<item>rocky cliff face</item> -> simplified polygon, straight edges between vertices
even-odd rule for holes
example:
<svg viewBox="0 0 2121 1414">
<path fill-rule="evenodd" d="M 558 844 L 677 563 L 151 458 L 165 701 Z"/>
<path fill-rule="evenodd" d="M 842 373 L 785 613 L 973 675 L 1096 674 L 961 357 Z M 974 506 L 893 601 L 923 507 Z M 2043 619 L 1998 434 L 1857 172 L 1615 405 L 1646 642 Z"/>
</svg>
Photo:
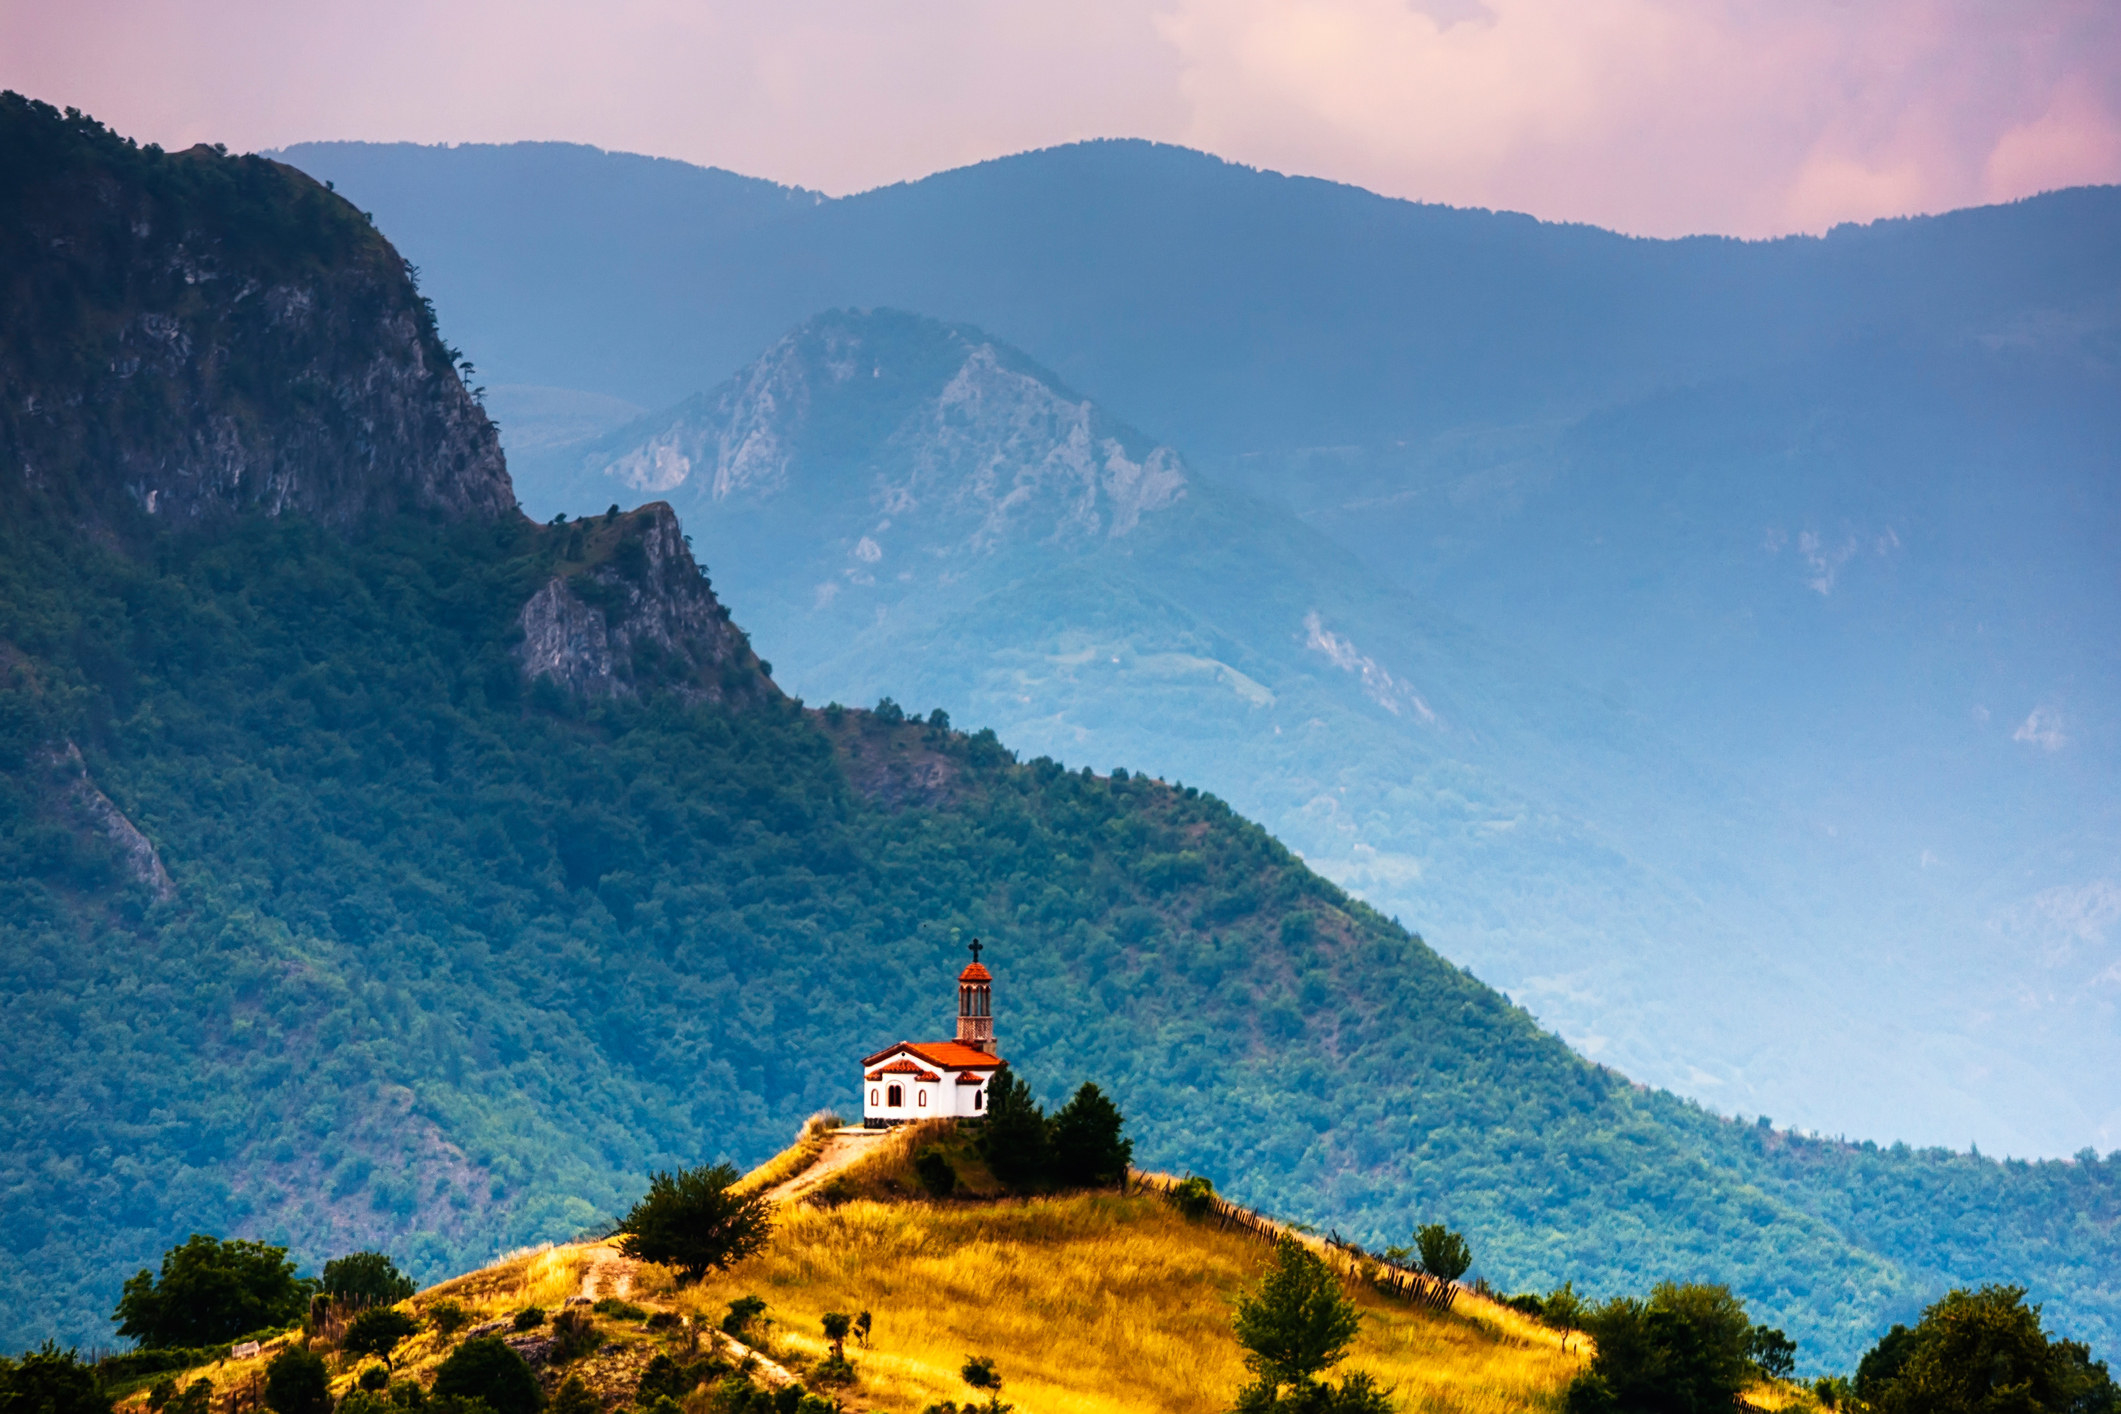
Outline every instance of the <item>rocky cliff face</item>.
<svg viewBox="0 0 2121 1414">
<path fill-rule="evenodd" d="M 494 428 L 465 386 L 404 261 L 352 206 L 289 167 L 202 147 L 174 154 L 133 146 L 89 120 L 8 94 L 0 98 L 0 497 L 45 505 L 104 530 L 207 523 L 245 512 L 300 513 L 340 525 L 405 511 L 487 519 L 514 513 L 515 500 Z"/>
<path fill-rule="evenodd" d="M 1023 355 L 973 329 L 883 310 L 835 311 L 805 323 L 723 387 L 597 443 L 576 464 L 584 487 L 671 496 L 690 520 L 759 509 L 798 495 L 842 532 L 836 579 L 855 584 L 1031 542 L 1086 546 L 1127 537 L 1149 515 L 1184 497 L 1188 478 L 1178 454 L 1112 419 Z"/>
<path fill-rule="evenodd" d="M 765 670 L 695 564 L 671 507 L 658 501 L 626 515 L 600 517 L 561 528 L 567 536 L 561 570 L 525 603 L 518 620 L 523 636 L 515 652 L 525 676 L 580 697 L 633 696 L 650 687 L 667 687 L 686 699 L 740 704 L 778 696 Z"/>
</svg>

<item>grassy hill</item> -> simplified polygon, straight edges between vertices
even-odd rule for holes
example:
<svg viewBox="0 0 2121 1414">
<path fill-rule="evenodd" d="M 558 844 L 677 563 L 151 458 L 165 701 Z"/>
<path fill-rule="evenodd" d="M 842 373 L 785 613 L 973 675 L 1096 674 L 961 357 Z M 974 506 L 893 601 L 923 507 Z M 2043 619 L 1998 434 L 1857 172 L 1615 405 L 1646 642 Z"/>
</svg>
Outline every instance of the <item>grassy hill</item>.
<svg viewBox="0 0 2121 1414">
<path fill-rule="evenodd" d="M 621 1298 L 644 1313 L 673 1312 L 712 1332 L 737 1297 L 753 1294 L 767 1302 L 767 1323 L 749 1345 L 800 1379 L 828 1354 L 818 1319 L 827 1311 L 873 1313 L 871 1338 L 848 1349 L 859 1380 L 838 1393 L 850 1408 L 913 1414 L 934 1402 L 969 1398 L 958 1372 L 969 1354 L 994 1359 L 1008 1400 L 1038 1414 L 1208 1414 L 1225 1409 L 1247 1376 L 1229 1318 L 1236 1294 L 1256 1280 L 1270 1249 L 1248 1232 L 1184 1219 L 1152 1188 L 1012 1200 L 984 1194 L 977 1162 L 957 1155 L 972 1196 L 938 1202 L 913 1198 L 907 1159 L 914 1145 L 938 1138 L 934 1127 L 865 1143 L 870 1152 L 809 1202 L 784 1206 L 769 1247 L 731 1270 L 680 1290 L 668 1270 L 627 1261 L 608 1243 L 567 1243 L 512 1257 L 420 1292 L 413 1310 L 455 1301 L 475 1324 L 508 1318 L 525 1306 L 557 1308 L 570 1297 Z M 1585 1347 L 1509 1309 L 1464 1290 L 1446 1315 L 1351 1281 L 1364 1318 L 1362 1336 L 1343 1369 L 1367 1371 L 1395 1390 L 1402 1407 L 1459 1414 L 1509 1414 L 1540 1409 L 1581 1364 Z M 683 1332 L 655 1333 L 639 1316 L 600 1317 L 601 1350 L 575 1363 L 542 1371 L 548 1388 L 576 1372 L 609 1403 L 631 1403 L 647 1358 L 665 1349 L 684 1362 L 698 1358 Z M 455 1342 L 429 1328 L 397 1358 L 400 1376 L 424 1379 Z M 225 1391 L 253 1379 L 265 1356 L 200 1372 Z M 345 1361 L 337 1383 L 350 1389 L 359 1362 Z"/>
</svg>

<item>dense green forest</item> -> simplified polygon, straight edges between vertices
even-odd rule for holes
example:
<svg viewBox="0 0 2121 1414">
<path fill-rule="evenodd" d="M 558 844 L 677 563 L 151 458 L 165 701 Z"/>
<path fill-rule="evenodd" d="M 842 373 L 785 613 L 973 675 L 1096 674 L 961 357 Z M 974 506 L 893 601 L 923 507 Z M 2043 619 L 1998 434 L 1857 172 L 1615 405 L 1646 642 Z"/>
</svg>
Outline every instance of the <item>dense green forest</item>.
<svg viewBox="0 0 2121 1414">
<path fill-rule="evenodd" d="M 993 945 L 1003 1046 L 1048 1100 L 1094 1075 L 1135 1115 L 1145 1163 L 1206 1171 L 1233 1195 L 1382 1244 L 1442 1216 L 1472 1233 L 1481 1274 L 1505 1286 L 1624 1290 L 1664 1276 L 1725 1279 L 1805 1342 L 1807 1360 L 1843 1358 L 1950 1277 L 2019 1275 L 2070 1330 L 2109 1339 L 2101 1282 L 2120 1163 L 2005 1166 L 1966 1156 L 1872 1154 L 1719 1120 L 1583 1062 L 1495 993 L 1322 880 L 1210 796 L 1122 772 L 1094 777 L 925 720 L 792 703 L 738 710 L 659 697 L 586 706 L 522 685 L 509 651 L 514 611 L 565 555 L 564 528 L 399 521 L 352 540 L 301 522 L 255 519 L 224 534 L 160 539 L 139 556 L 92 549 L 50 525 L 15 525 L 0 556 L 0 638 L 12 645 L 4 695 L 6 1128 L 7 1339 L 94 1336 L 123 1278 L 186 1230 L 239 1230 L 290 1242 L 313 1263 L 353 1245 L 387 1241 L 425 1278 L 501 1249 L 594 1227 L 624 1208 L 649 1167 L 764 1156 L 812 1109 L 853 1104 L 852 1060 L 890 1039 L 948 1026 L 960 941 L 978 934 Z M 99 838 L 55 815 L 46 756 L 53 740 L 77 741 L 95 780 L 160 847 L 176 896 L 157 903 Z"/>
<path fill-rule="evenodd" d="M 252 445 L 272 449 L 288 425 L 338 452 L 392 416 L 395 491 L 270 479 L 169 526 L 137 488 L 0 466 L 0 1072 L 0 1346 L 102 1340 L 124 1280 L 194 1230 L 286 1241 L 309 1270 L 354 1247 L 386 1247 L 427 1280 L 514 1246 L 608 1224 L 656 1169 L 763 1158 L 812 1110 L 853 1104 L 859 1056 L 948 1026 L 964 941 L 989 942 L 1001 1048 L 1047 1103 L 1094 1077 L 1129 1115 L 1139 1163 L 1205 1173 L 1231 1196 L 1381 1247 L 1441 1219 L 1471 1236 L 1477 1273 L 1509 1289 L 1637 1290 L 1660 1278 L 1724 1281 L 1803 1342 L 1802 1363 L 1840 1365 L 1950 1282 L 2018 1280 L 2063 1331 L 2111 1351 L 2121 1328 L 2115 1264 L 2121 1158 L 2029 1166 L 1826 1145 L 1716 1118 L 1585 1062 L 1497 993 L 1328 883 L 1214 797 L 1140 775 L 1018 760 L 991 733 L 954 733 L 941 715 L 804 706 L 774 690 L 753 658 L 724 655 L 719 699 L 652 672 L 639 587 L 658 511 L 546 527 L 489 508 L 508 485 L 453 368 L 429 357 L 409 277 L 379 288 L 390 317 L 341 329 L 367 345 L 326 357 L 330 317 L 308 323 L 316 383 L 247 393 Z M 574 581 L 581 636 L 606 626 L 633 658 L 600 694 L 523 677 L 525 605 Z M 95 279 L 76 283 L 79 339 L 148 326 L 156 290 Z M 143 461 L 183 408 L 218 417 L 211 381 L 116 428 Z M 233 297 L 184 316 L 234 342 L 261 336 Z M 395 368 L 387 398 L 310 413 L 371 388 L 331 369 Z M 223 291 L 240 289 L 244 251 L 199 238 Z M 345 292 L 332 281 L 281 271 L 314 310 Z M 454 449 L 449 481 L 419 449 Z M 133 397 L 123 379 L 83 396 Z"/>
</svg>

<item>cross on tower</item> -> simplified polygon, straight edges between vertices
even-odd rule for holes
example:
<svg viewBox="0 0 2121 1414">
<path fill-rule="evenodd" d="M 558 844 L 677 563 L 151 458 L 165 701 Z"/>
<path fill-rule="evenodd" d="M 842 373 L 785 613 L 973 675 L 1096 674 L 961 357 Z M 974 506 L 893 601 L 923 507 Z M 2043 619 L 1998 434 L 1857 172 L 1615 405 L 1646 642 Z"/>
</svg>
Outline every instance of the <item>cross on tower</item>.
<svg viewBox="0 0 2121 1414">
<path fill-rule="evenodd" d="M 979 960 L 983 945 L 976 937 L 969 945 L 969 949 L 976 964 Z"/>
</svg>

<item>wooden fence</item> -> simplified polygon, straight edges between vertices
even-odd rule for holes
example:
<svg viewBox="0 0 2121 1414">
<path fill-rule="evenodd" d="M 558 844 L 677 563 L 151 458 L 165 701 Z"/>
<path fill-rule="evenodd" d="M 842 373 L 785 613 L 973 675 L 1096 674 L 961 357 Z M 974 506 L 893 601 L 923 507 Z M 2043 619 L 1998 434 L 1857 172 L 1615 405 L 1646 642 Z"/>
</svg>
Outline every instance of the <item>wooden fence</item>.
<svg viewBox="0 0 2121 1414">
<path fill-rule="evenodd" d="M 1459 1286 L 1397 1263 L 1340 1239 L 1337 1233 L 1321 1239 L 1216 1195 L 1209 1195 L 1203 1221 L 1213 1223 L 1218 1231 L 1236 1230 L 1265 1243 L 1276 1243 L 1290 1236 L 1318 1253 L 1348 1284 L 1365 1286 L 1440 1314 L 1451 1311 Z M 1166 1175 L 1136 1171 L 1130 1175 L 1134 1185 L 1170 1199 L 1179 1182 Z"/>
</svg>

